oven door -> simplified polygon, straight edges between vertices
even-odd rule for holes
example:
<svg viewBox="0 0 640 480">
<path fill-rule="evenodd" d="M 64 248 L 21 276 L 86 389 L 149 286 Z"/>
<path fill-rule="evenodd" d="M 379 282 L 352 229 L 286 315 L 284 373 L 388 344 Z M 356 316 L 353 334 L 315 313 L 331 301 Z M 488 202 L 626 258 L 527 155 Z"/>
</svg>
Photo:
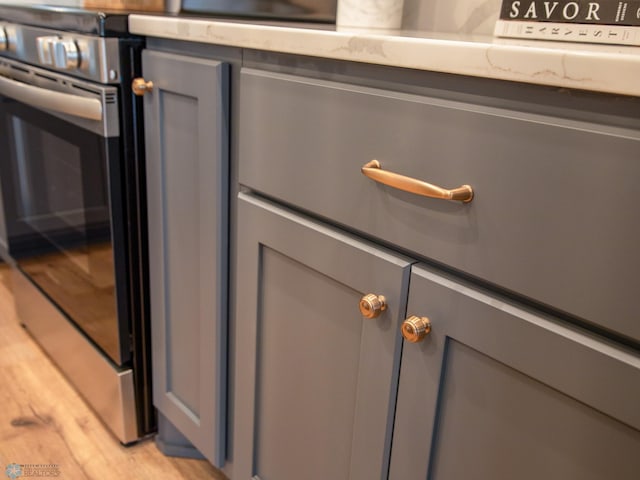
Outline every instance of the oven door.
<svg viewBox="0 0 640 480">
<path fill-rule="evenodd" d="M 127 281 L 122 198 L 121 162 L 117 109 L 117 89 L 89 83 L 3 60 L 0 80 L 0 170 L 10 256 L 15 260 L 20 270 L 96 345 L 119 366 L 130 361 L 130 329 L 125 290 Z"/>
</svg>

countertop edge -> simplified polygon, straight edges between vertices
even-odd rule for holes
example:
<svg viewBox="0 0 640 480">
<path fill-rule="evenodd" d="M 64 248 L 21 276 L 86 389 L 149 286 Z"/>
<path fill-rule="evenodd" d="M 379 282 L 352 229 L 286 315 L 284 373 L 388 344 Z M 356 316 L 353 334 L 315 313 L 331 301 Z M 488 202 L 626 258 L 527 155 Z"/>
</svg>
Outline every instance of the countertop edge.
<svg viewBox="0 0 640 480">
<path fill-rule="evenodd" d="M 129 17 L 129 28 L 132 33 L 147 36 L 303 55 L 495 79 L 634 96 L 640 96 L 640 47 L 636 47 L 502 39 L 489 36 L 451 35 L 423 32 L 350 30 L 292 25 L 274 25 L 258 22 L 236 22 L 227 20 L 141 15 L 134 14 Z"/>
</svg>

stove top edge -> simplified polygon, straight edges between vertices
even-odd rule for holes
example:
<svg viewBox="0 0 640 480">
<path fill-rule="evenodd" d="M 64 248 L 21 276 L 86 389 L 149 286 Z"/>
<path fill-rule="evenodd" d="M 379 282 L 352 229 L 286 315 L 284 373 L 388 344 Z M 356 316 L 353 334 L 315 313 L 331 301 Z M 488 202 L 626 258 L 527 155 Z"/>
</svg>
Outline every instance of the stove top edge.
<svg viewBox="0 0 640 480">
<path fill-rule="evenodd" d="M 12 23 L 28 25 L 64 31 L 107 37 L 118 37 L 129 36 L 128 17 L 131 12 L 100 10 L 89 10 L 80 8 L 39 5 L 15 5 L 1 4 L 0 9 L 0 20 Z"/>
</svg>

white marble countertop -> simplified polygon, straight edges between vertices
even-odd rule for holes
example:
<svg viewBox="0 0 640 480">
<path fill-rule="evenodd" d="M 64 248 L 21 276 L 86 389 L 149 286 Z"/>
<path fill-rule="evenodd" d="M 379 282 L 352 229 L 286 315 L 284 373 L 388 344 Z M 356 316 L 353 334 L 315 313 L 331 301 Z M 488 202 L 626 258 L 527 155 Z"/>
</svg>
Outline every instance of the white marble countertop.
<svg viewBox="0 0 640 480">
<path fill-rule="evenodd" d="M 640 96 L 640 47 L 600 45 L 495 38 L 489 35 L 483 36 L 397 30 L 368 30 L 321 25 L 232 20 L 214 18 L 210 19 L 155 15 L 130 15 L 130 30 L 134 33 L 148 36 L 345 60 L 546 85 L 629 95 Z"/>
</svg>

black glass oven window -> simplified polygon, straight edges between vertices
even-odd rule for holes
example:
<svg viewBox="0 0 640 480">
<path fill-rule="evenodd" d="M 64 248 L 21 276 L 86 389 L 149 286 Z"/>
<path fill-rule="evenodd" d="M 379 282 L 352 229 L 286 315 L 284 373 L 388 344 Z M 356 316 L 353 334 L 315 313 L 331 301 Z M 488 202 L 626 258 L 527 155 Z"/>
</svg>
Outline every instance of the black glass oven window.
<svg viewBox="0 0 640 480">
<path fill-rule="evenodd" d="M 110 356 L 117 360 L 119 353 L 119 339 L 108 187 L 108 177 L 104 138 L 60 121 L 56 127 L 49 124 L 45 127 L 39 121 L 29 121 L 21 116 L 11 116 L 11 127 L 13 134 L 13 180 L 15 208 L 22 241 L 18 262 L 21 269 L 54 303 Z"/>
<path fill-rule="evenodd" d="M 17 204 L 19 217 L 33 228 L 44 235 L 51 231 L 68 229 L 70 233 L 76 233 L 80 236 L 86 222 L 84 212 L 81 155 L 79 147 L 34 126 L 17 117 L 12 118 L 16 142 L 16 164 L 20 198 Z M 40 162 L 30 162 L 29 159 L 44 159 Z"/>
</svg>

